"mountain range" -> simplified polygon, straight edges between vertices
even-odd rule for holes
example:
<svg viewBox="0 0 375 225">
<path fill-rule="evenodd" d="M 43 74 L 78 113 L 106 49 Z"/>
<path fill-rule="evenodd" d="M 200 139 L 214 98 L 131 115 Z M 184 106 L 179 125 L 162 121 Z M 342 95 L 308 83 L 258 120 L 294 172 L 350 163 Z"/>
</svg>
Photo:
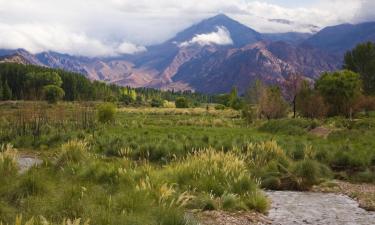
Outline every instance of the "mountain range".
<svg viewBox="0 0 375 225">
<path fill-rule="evenodd" d="M 224 15 L 220 14 L 196 24 L 179 33 L 175 37 L 160 44 L 147 47 L 147 51 L 133 55 L 124 55 L 113 57 L 92 58 L 75 56 L 53 52 L 44 52 L 36 54 L 32 54 L 23 49 L 11 50 L 0 50 L 0 62 L 11 62 L 25 64 L 29 64 L 62 69 L 83 74 L 89 78 L 125 86 L 181 90 L 192 90 L 207 93 L 220 93 L 227 92 L 235 85 L 242 93 L 255 79 L 260 79 L 268 83 L 275 84 L 283 82 L 288 75 L 295 73 L 301 74 L 309 79 L 317 79 L 322 72 L 336 70 L 342 67 L 343 54 L 359 43 L 367 41 L 375 41 L 375 22 L 354 25 L 346 24 L 324 28 L 316 33 L 294 33 L 262 34 Z"/>
</svg>

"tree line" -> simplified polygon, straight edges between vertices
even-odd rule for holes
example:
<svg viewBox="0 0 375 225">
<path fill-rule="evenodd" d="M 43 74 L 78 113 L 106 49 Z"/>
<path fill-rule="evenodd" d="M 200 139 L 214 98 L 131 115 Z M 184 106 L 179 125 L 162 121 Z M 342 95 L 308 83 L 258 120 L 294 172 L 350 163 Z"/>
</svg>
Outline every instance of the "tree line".
<svg viewBox="0 0 375 225">
<path fill-rule="evenodd" d="M 0 64 L 0 100 L 46 100 L 52 104 L 59 100 L 70 101 L 102 101 L 121 102 L 128 105 L 132 104 L 137 105 L 152 104 L 156 107 L 160 107 L 167 101 L 175 101 L 179 98 L 183 98 L 192 105 L 209 102 L 213 100 L 213 96 L 187 91 L 182 92 L 170 91 L 162 91 L 150 88 L 139 88 L 123 87 L 98 81 L 91 81 L 81 74 L 31 65 L 25 65 L 10 63 Z"/>
</svg>

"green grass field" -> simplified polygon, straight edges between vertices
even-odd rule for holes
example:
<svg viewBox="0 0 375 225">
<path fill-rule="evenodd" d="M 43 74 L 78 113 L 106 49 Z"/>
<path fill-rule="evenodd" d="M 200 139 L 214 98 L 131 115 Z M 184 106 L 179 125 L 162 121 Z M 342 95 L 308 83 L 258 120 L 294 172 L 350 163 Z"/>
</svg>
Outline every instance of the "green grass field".
<svg viewBox="0 0 375 225">
<path fill-rule="evenodd" d="M 27 219 L 41 215 L 53 223 L 59 224 L 66 218 L 80 218 L 84 221 L 91 220 L 92 224 L 122 224 L 159 225 L 196 224 L 193 220 L 186 218 L 183 213 L 189 210 L 248 210 L 266 213 L 270 204 L 260 188 L 283 190 L 309 190 L 313 185 L 335 178 L 357 182 L 375 183 L 375 118 L 371 114 L 352 121 L 342 118 L 333 118 L 322 121 L 301 119 L 286 119 L 271 121 L 258 121 L 248 125 L 239 112 L 231 110 L 215 110 L 214 107 L 187 109 L 119 108 L 112 122 L 104 124 L 97 121 L 96 103 L 74 104 L 63 103 L 53 106 L 32 102 L 15 102 L 0 104 L 0 141 L 3 145 L 0 158 L 0 219 L 6 223 L 12 223 L 18 214 Z M 43 159 L 43 164 L 22 174 L 18 173 L 16 163 L 17 157 L 24 154 L 35 155 Z M 314 128 L 322 128 L 330 134 L 321 138 Z"/>
</svg>

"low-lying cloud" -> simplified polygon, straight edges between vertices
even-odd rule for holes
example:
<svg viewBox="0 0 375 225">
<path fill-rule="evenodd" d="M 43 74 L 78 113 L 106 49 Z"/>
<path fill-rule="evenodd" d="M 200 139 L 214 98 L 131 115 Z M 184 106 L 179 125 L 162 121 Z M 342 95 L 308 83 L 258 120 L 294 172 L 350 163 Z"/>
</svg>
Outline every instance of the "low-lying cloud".
<svg viewBox="0 0 375 225">
<path fill-rule="evenodd" d="M 145 47 L 136 45 L 126 41 L 120 44 L 112 43 L 107 44 L 97 39 L 89 37 L 84 33 L 79 33 L 73 32 L 63 27 L 46 25 L 28 24 L 20 24 L 11 26 L 9 25 L 0 23 L 0 49 L 12 49 L 23 48 L 33 53 L 39 53 L 45 51 L 54 51 L 62 53 L 66 53 L 75 55 L 92 57 L 97 56 L 115 56 L 121 54 L 133 54 L 146 51 Z"/>
<path fill-rule="evenodd" d="M 189 41 L 183 42 L 179 44 L 179 47 L 186 47 L 192 45 L 197 44 L 201 46 L 212 45 L 232 45 L 233 43 L 233 39 L 232 41 L 231 35 L 227 28 L 223 26 L 218 26 L 216 32 L 209 33 L 205 34 L 199 34 L 194 37 Z"/>
</svg>

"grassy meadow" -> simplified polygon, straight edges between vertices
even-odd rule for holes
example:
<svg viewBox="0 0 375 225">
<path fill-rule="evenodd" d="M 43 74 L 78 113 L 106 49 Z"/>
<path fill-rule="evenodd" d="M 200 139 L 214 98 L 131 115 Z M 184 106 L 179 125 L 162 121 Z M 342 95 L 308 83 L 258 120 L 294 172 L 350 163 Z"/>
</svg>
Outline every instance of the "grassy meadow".
<svg viewBox="0 0 375 225">
<path fill-rule="evenodd" d="M 61 224 L 63 220 L 80 218 L 82 223 L 109 225 L 174 225 L 197 224 L 197 220 L 185 213 L 204 210 L 251 211 L 266 213 L 270 205 L 262 189 L 283 190 L 310 190 L 312 186 L 334 178 L 354 182 L 375 183 L 375 114 L 361 115 L 354 121 L 339 117 L 321 120 L 297 119 L 288 118 L 276 120 L 259 120 L 249 124 L 237 110 L 216 110 L 214 106 L 186 109 L 164 108 L 132 108 L 119 106 L 114 118 L 100 123 L 97 102 L 48 104 L 40 102 L 3 102 L 0 106 L 0 209 L 0 220 L 5 224 L 13 224 L 17 216 L 22 216 L 25 222 L 32 219 L 29 224 Z M 17 165 L 17 159 L 23 155 L 34 155 L 43 160 L 42 164 L 20 174 Z M 325 137 L 319 133 L 319 127 L 326 131 Z"/>
</svg>

